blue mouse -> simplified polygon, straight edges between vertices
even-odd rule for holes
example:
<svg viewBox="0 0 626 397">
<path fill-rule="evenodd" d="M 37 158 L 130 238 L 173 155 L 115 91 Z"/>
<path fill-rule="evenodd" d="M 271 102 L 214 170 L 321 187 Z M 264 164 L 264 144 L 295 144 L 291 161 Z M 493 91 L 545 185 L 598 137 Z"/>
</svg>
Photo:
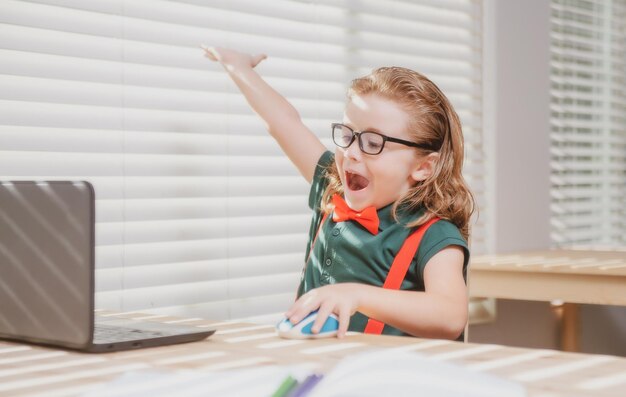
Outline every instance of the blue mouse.
<svg viewBox="0 0 626 397">
<path fill-rule="evenodd" d="M 317 334 L 312 333 L 311 329 L 317 317 L 318 311 L 312 312 L 298 323 L 294 325 L 286 318 L 277 324 L 276 328 L 279 336 L 283 338 L 294 339 L 316 339 L 336 336 L 338 330 L 339 324 L 337 316 L 333 314 L 329 315 L 321 329 Z"/>
</svg>

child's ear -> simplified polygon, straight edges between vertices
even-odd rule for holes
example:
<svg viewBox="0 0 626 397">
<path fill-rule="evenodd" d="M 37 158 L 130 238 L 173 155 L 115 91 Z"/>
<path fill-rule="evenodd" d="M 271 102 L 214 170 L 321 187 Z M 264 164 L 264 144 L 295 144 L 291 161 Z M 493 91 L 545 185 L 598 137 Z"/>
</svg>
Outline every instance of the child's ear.
<svg viewBox="0 0 626 397">
<path fill-rule="evenodd" d="M 429 154 L 420 160 L 419 164 L 411 174 L 412 179 L 417 182 L 422 181 L 428 178 L 433 173 L 437 163 L 439 159 L 439 153 L 434 152 Z"/>
</svg>

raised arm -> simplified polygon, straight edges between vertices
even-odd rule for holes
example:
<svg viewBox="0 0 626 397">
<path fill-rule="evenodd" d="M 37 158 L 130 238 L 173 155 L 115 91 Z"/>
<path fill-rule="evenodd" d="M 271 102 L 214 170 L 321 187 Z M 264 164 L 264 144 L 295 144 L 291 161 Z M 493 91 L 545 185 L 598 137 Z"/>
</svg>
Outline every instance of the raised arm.
<svg viewBox="0 0 626 397">
<path fill-rule="evenodd" d="M 326 149 L 317 136 L 303 124 L 298 112 L 287 100 L 264 81 L 253 69 L 257 65 L 267 57 L 263 54 L 253 55 L 245 54 L 229 49 L 201 46 L 205 52 L 206 57 L 221 64 L 242 93 L 251 107 L 263 120 L 269 133 L 274 137 L 289 158 L 308 182 L 312 181 L 317 162 L 321 155 Z"/>
</svg>

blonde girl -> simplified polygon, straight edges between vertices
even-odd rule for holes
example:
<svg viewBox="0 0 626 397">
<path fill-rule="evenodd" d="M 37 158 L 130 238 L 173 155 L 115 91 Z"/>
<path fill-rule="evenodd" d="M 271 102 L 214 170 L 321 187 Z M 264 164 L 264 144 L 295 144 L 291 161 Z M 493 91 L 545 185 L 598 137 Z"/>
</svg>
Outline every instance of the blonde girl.
<svg viewBox="0 0 626 397">
<path fill-rule="evenodd" d="M 446 97 L 431 80 L 414 71 L 398 67 L 384 67 L 352 82 L 342 120 L 332 124 L 331 135 L 336 146 L 334 153 L 329 152 L 313 132 L 305 126 L 295 108 L 261 78 L 253 68 L 267 56 L 246 54 L 223 48 L 203 47 L 208 58 L 221 63 L 253 109 L 265 123 L 269 132 L 311 186 L 309 201 L 313 214 L 298 298 L 284 314 L 295 324 L 313 311 L 320 310 L 312 332 L 318 332 L 331 312 L 339 317 L 339 339 L 347 330 L 365 332 L 453 339 L 459 338 L 467 321 L 468 298 L 465 281 L 468 258 L 469 221 L 474 208 L 474 200 L 461 174 L 463 159 L 463 139 L 459 119 Z M 396 287 L 390 289 L 387 283 L 405 244 L 413 234 L 421 234 L 414 254 L 409 255 Z"/>
</svg>

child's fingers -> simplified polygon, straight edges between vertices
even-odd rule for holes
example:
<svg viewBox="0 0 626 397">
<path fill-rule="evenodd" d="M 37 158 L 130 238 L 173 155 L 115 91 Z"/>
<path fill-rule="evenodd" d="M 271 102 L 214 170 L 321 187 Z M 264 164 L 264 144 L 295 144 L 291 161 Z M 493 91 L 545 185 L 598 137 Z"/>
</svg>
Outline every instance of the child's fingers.
<svg viewBox="0 0 626 397">
<path fill-rule="evenodd" d="M 310 313 L 316 310 L 320 307 L 321 302 L 319 301 L 317 291 L 313 290 L 302 296 L 298 299 L 288 311 L 289 315 L 287 318 L 294 324 L 298 323 L 303 319 Z"/>
<path fill-rule="evenodd" d="M 347 310 L 341 310 L 338 315 L 339 325 L 337 336 L 339 338 L 343 338 L 345 335 L 348 329 L 350 320 L 350 312 Z"/>
<path fill-rule="evenodd" d="M 210 59 L 214 61 L 218 61 L 218 55 L 214 48 L 215 47 L 209 47 L 203 44 L 201 44 L 200 47 L 201 48 L 205 51 L 205 56 Z"/>
<path fill-rule="evenodd" d="M 252 67 L 256 67 L 260 62 L 268 58 L 266 54 L 258 54 L 252 57 Z"/>
<path fill-rule="evenodd" d="M 332 307 L 326 305 L 322 305 L 319 310 L 315 321 L 311 329 L 311 331 L 315 334 L 319 333 L 326 321 L 329 316 L 332 312 Z"/>
<path fill-rule="evenodd" d="M 301 305 L 299 300 L 295 302 L 291 305 L 291 306 L 284 314 L 285 317 L 288 318 L 292 317 L 298 310 Z"/>
<path fill-rule="evenodd" d="M 292 312 L 289 316 L 286 316 L 292 324 L 297 324 L 315 309 L 310 309 L 305 306 L 301 305 L 294 310 Z"/>
</svg>

